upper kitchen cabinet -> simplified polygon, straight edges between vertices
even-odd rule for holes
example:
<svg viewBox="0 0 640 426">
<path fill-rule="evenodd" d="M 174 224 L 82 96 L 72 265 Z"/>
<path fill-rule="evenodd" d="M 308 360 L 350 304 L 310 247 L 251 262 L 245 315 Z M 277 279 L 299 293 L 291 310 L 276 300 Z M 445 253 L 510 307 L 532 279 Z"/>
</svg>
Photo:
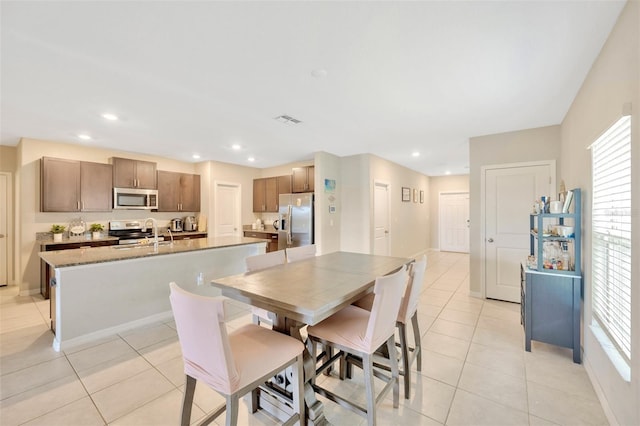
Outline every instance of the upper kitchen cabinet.
<svg viewBox="0 0 640 426">
<path fill-rule="evenodd" d="M 253 184 L 253 212 L 278 212 L 279 205 L 278 207 L 279 194 L 286 193 L 291 193 L 291 176 L 289 175 L 282 176 L 254 179 Z"/>
<path fill-rule="evenodd" d="M 113 170 L 113 186 L 119 188 L 158 189 L 156 167 L 156 163 L 152 162 L 115 157 L 112 158 Z"/>
<path fill-rule="evenodd" d="M 314 179 L 314 166 L 308 166 L 306 167 L 292 168 L 292 193 L 310 192 L 315 192 Z"/>
<path fill-rule="evenodd" d="M 41 161 L 41 211 L 48 212 L 108 211 L 112 211 L 112 166 L 108 164 L 96 163 L 47 157 L 43 157 Z"/>
<path fill-rule="evenodd" d="M 158 212 L 200 212 L 200 175 L 165 171 L 157 171 L 158 191 Z"/>
</svg>

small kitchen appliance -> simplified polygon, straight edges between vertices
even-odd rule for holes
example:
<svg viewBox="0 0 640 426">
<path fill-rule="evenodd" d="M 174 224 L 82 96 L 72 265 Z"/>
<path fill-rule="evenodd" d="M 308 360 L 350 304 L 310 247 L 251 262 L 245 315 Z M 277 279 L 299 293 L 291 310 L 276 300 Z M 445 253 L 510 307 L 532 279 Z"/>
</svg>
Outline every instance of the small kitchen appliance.
<svg viewBox="0 0 640 426">
<path fill-rule="evenodd" d="M 197 229 L 197 222 L 195 216 L 186 216 L 184 219 L 183 226 L 183 230 L 189 232 L 196 231 Z"/>
<path fill-rule="evenodd" d="M 173 232 L 179 232 L 183 231 L 183 220 L 180 218 L 172 218 L 170 224 L 170 230 Z"/>
</svg>

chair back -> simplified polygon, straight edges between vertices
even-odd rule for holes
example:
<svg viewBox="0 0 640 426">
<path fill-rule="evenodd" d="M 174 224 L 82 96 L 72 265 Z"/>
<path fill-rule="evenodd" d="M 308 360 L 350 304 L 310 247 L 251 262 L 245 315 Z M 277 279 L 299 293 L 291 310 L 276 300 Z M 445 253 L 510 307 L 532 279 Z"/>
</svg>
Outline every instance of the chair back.
<svg viewBox="0 0 640 426">
<path fill-rule="evenodd" d="M 395 331 L 397 317 L 399 310 L 402 297 L 405 291 L 408 277 L 406 266 L 404 266 L 399 270 L 392 274 L 377 278 L 374 287 L 374 299 L 364 341 L 371 353 L 383 344 Z"/>
<path fill-rule="evenodd" d="M 286 252 L 287 262 L 291 263 L 297 261 L 313 257 L 316 255 L 316 247 L 314 243 L 310 245 L 300 246 L 298 247 L 286 248 Z"/>
<path fill-rule="evenodd" d="M 249 272 L 256 271 L 278 265 L 286 263 L 285 250 L 277 250 L 279 251 L 270 252 L 253 256 L 247 257 L 245 260 L 247 269 Z"/>
<path fill-rule="evenodd" d="M 402 323 L 407 324 L 415 313 L 417 309 L 420 294 L 422 290 L 423 284 L 427 261 L 424 254 L 421 259 L 414 262 L 410 265 L 409 278 L 407 286 L 400 308 L 397 320 Z"/>
<path fill-rule="evenodd" d="M 170 301 L 176 325 L 184 363 L 184 372 L 197 380 L 202 380 L 215 390 L 228 395 L 234 392 L 240 380 L 230 348 L 225 322 L 225 299 L 201 296 L 183 290 L 176 283 L 170 282 Z"/>
</svg>

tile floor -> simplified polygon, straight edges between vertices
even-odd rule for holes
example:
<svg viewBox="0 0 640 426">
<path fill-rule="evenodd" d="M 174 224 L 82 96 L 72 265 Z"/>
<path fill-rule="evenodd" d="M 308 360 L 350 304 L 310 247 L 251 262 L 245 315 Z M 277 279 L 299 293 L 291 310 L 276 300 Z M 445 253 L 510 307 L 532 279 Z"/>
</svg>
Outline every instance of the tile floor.
<svg viewBox="0 0 640 426">
<path fill-rule="evenodd" d="M 403 399 L 402 390 L 399 409 L 393 409 L 390 394 L 381 404 L 378 414 L 379 425 L 550 425 L 607 424 L 606 419 L 583 366 L 573 364 L 570 350 L 534 342 L 530 353 L 524 351 L 523 331 L 519 321 L 519 305 L 489 300 L 479 300 L 468 295 L 469 257 L 463 254 L 430 252 L 424 288 L 418 310 L 424 351 L 422 372 L 418 373 L 413 366 L 411 399 Z M 0 422 L 1 426 L 24 425 L 56 425 L 75 426 L 98 425 L 178 425 L 184 383 L 181 354 L 173 321 L 139 328 L 59 353 L 51 348 L 52 336 L 48 328 L 48 302 L 39 297 L 18 297 L 15 287 L 0 288 Z M 216 393 L 198 384 L 192 418 L 195 423 L 224 400 Z M 362 397 L 364 384 L 354 368 L 354 379 L 342 383 L 335 377 L 322 377 L 322 383 L 357 400 Z M 325 415 L 333 425 L 361 425 L 366 423 L 363 418 L 325 400 Z M 243 403 L 239 413 L 240 424 L 261 425 L 278 424 L 273 418 L 263 411 L 251 416 Z M 229 327 L 233 328 L 250 321 L 248 309 L 238 303 Z M 217 419 L 217 424 L 224 424 L 224 415 Z"/>
</svg>

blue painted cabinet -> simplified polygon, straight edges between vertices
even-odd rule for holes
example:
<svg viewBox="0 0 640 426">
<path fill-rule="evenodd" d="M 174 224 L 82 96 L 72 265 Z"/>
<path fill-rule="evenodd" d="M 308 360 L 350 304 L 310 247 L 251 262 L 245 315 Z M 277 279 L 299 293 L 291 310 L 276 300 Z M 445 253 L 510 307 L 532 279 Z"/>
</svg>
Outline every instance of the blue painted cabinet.
<svg viewBox="0 0 640 426">
<path fill-rule="evenodd" d="M 581 319 L 582 287 L 581 264 L 581 195 L 579 189 L 573 189 L 573 213 L 561 213 L 553 214 L 543 213 L 530 216 L 531 235 L 530 240 L 530 253 L 536 259 L 521 266 L 521 321 L 525 330 L 525 349 L 531 352 L 531 339 L 572 349 L 574 363 L 581 363 L 580 325 Z M 549 254 L 544 258 L 545 249 L 543 244 L 552 244 L 564 247 L 562 252 L 571 251 L 571 261 L 568 270 L 549 268 L 556 265 L 555 260 L 549 258 Z M 574 227 L 574 234 L 565 236 L 560 236 L 545 230 L 556 225 L 570 225 Z"/>
</svg>

